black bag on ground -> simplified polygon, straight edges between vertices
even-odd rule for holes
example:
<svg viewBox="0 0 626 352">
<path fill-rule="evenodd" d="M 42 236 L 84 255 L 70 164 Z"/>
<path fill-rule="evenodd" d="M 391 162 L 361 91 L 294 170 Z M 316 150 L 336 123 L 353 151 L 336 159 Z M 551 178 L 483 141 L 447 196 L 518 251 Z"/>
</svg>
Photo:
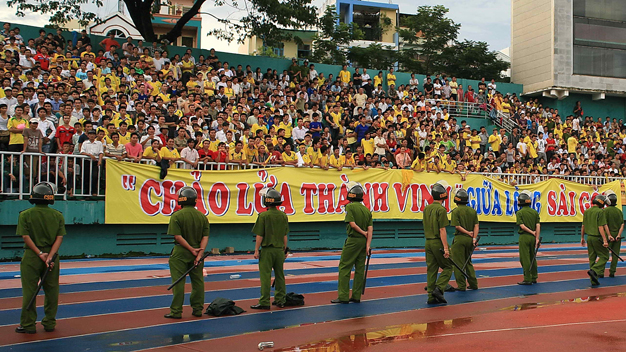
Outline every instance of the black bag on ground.
<svg viewBox="0 0 626 352">
<path fill-rule="evenodd" d="M 286 297 L 285 306 L 300 306 L 305 304 L 304 300 L 304 296 L 301 294 L 297 294 L 293 292 L 286 293 Z"/>
<path fill-rule="evenodd" d="M 224 298 L 217 298 L 212 301 L 206 309 L 205 314 L 218 317 L 221 316 L 238 315 L 246 311 L 241 308 L 236 306 L 234 301 Z"/>
</svg>

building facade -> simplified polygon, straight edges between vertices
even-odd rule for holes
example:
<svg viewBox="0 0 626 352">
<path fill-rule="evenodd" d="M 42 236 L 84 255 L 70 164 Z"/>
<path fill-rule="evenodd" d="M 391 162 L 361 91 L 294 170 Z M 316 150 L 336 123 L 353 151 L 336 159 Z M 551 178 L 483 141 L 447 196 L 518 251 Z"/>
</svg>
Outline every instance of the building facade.
<svg viewBox="0 0 626 352">
<path fill-rule="evenodd" d="M 88 26 L 90 34 L 106 36 L 112 32 L 119 38 L 123 38 L 130 37 L 143 40 L 140 33 L 134 26 L 132 20 L 124 14 L 125 6 L 119 5 L 118 11 L 107 16 L 100 22 Z M 157 36 L 168 33 L 187 10 L 193 6 L 194 0 L 174 0 L 161 7 L 159 12 L 153 15 L 153 25 L 154 31 Z M 201 15 L 197 13 L 183 28 L 182 35 L 177 38 L 176 43 L 170 44 L 177 46 L 184 46 L 192 48 L 200 48 L 201 42 L 202 20 Z"/>
<path fill-rule="evenodd" d="M 626 0 L 512 0 L 512 19 L 511 72 L 512 82 L 524 84 L 524 94 L 530 97 L 539 97 L 561 101 L 566 116 L 577 101 L 586 102 L 593 107 L 594 117 L 609 116 L 623 119 L 625 115 L 626 98 Z M 602 102 L 601 106 L 592 102 Z M 585 114 L 592 115 L 588 109 Z"/>
</svg>

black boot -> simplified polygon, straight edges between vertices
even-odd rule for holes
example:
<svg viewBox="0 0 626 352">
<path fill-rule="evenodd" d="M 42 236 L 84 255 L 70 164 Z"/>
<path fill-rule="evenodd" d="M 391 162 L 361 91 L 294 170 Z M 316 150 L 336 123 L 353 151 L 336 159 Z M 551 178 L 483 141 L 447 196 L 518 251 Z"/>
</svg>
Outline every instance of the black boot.
<svg viewBox="0 0 626 352">
<path fill-rule="evenodd" d="M 331 303 L 336 304 L 349 304 L 349 301 L 342 301 L 338 299 L 333 299 L 335 300 L 331 300 Z"/>
<path fill-rule="evenodd" d="M 269 306 L 265 306 L 258 304 L 250 306 L 251 309 L 264 310 L 270 310 L 271 307 Z"/>
<path fill-rule="evenodd" d="M 433 290 L 432 295 L 439 303 L 447 304 L 447 302 L 444 297 L 444 295 L 440 288 L 438 287 L 437 287 Z"/>
</svg>

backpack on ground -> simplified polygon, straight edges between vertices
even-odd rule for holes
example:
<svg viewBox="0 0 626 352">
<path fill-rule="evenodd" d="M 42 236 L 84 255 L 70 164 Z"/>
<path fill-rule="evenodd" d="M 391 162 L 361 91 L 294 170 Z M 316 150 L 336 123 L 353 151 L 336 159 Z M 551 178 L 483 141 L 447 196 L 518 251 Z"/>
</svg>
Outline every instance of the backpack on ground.
<svg viewBox="0 0 626 352">
<path fill-rule="evenodd" d="M 212 301 L 206 309 L 205 314 L 218 317 L 221 316 L 238 315 L 246 311 L 241 308 L 236 306 L 234 301 L 224 298 L 217 298 Z"/>
<path fill-rule="evenodd" d="M 293 292 L 291 292 L 286 294 L 285 306 L 300 306 L 305 304 L 304 300 L 304 296 L 301 294 L 297 294 Z"/>
</svg>

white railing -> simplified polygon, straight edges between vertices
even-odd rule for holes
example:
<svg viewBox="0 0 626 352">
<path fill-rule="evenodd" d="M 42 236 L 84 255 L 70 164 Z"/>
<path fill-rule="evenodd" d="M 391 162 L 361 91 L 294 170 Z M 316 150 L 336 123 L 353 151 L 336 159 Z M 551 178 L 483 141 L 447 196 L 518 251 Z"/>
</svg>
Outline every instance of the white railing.
<svg viewBox="0 0 626 352">
<path fill-rule="evenodd" d="M 0 152 L 0 196 L 22 199 L 27 199 L 34 184 L 45 181 L 54 184 L 57 190 L 56 195 L 66 200 L 76 198 L 93 197 L 100 198 L 105 196 L 105 170 L 107 158 L 104 158 L 100 166 L 89 157 L 84 155 L 23 153 Z M 496 173 L 474 173 L 492 178 L 513 185 L 523 185 L 532 184 L 553 178 L 557 178 L 595 187 L 617 180 L 626 181 L 626 178 L 619 177 L 547 175 Z M 193 169 L 210 171 L 258 169 L 263 168 L 280 167 L 280 165 L 265 165 L 238 163 L 200 163 L 194 168 L 183 161 L 177 161 L 173 167 L 180 169 Z M 157 164 L 154 160 L 142 159 L 140 163 L 153 165 Z"/>
<path fill-rule="evenodd" d="M 447 108 L 450 116 L 456 118 L 457 120 L 465 118 L 482 118 L 489 119 L 498 126 L 505 129 L 506 131 L 510 133 L 514 127 L 519 125 L 512 119 L 510 115 L 497 110 L 488 103 L 457 102 L 445 100 L 432 100 L 435 104 L 439 102 L 441 108 Z M 435 107 L 434 103 L 431 110 Z"/>
<path fill-rule="evenodd" d="M 525 185 L 532 184 L 551 179 L 556 178 L 581 184 L 592 186 L 600 186 L 615 181 L 626 181 L 626 178 L 622 177 L 587 176 L 565 175 L 561 175 L 557 174 L 549 175 L 523 174 L 495 173 L 471 173 L 473 174 L 482 175 L 488 177 L 513 185 Z"/>
</svg>

